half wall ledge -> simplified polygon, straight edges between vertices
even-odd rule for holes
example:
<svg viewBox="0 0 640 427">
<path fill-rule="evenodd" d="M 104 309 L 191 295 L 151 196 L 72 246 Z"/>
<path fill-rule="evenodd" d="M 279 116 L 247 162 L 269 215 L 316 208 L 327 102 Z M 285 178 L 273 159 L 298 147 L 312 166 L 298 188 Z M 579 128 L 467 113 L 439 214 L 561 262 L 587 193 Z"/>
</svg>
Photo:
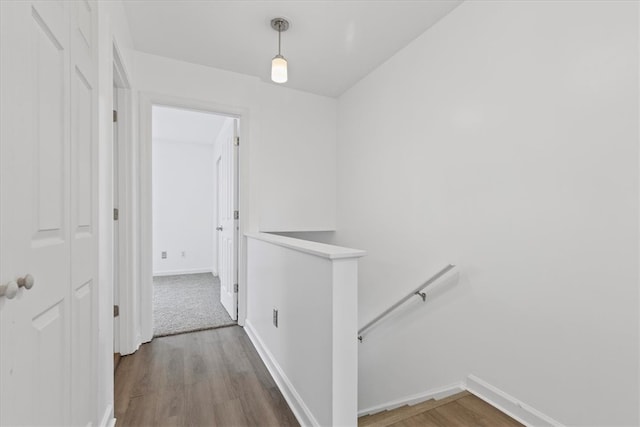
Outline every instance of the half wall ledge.
<svg viewBox="0 0 640 427">
<path fill-rule="evenodd" d="M 246 232 L 244 236 L 260 240 L 299 251 L 326 258 L 331 259 L 358 258 L 366 255 L 366 251 L 321 243 L 284 236 L 262 232 Z"/>
</svg>

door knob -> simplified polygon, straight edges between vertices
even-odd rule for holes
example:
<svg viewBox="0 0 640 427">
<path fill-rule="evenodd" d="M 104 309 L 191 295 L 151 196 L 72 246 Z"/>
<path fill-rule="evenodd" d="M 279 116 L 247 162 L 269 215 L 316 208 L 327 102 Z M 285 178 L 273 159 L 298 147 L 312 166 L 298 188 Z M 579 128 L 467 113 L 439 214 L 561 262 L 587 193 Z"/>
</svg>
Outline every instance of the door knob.
<svg viewBox="0 0 640 427">
<path fill-rule="evenodd" d="M 20 287 L 23 287 L 28 290 L 32 288 L 35 282 L 33 276 L 30 274 L 28 274 L 23 277 L 18 279 L 16 284 Z"/>
<path fill-rule="evenodd" d="M 221 226 L 219 226 L 215 228 L 217 229 L 215 230 L 219 231 L 223 231 L 223 227 Z"/>
<path fill-rule="evenodd" d="M 13 299 L 17 293 L 18 291 L 18 286 L 16 282 L 14 281 L 10 281 L 9 283 L 4 285 L 0 285 L 0 297 L 4 296 L 8 299 Z"/>
</svg>

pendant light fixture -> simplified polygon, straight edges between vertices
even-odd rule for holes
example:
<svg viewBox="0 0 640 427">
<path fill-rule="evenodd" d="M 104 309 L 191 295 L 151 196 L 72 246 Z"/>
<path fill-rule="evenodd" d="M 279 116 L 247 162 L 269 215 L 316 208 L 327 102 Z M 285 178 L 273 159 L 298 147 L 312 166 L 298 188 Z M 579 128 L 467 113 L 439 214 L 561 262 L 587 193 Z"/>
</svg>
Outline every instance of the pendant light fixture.
<svg viewBox="0 0 640 427">
<path fill-rule="evenodd" d="M 285 31 L 289 28 L 289 22 L 283 18 L 275 18 L 271 20 L 271 27 L 278 32 L 278 53 L 272 60 L 271 78 L 273 82 L 280 83 L 286 83 L 288 78 L 287 67 L 287 61 L 281 54 L 281 33 Z"/>
</svg>

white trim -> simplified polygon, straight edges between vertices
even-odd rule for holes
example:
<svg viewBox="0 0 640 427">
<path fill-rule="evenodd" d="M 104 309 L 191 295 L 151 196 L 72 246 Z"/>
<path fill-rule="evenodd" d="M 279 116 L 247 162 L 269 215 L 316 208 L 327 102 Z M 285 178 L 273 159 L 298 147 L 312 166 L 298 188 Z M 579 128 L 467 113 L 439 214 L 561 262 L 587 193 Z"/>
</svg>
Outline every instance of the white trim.
<svg viewBox="0 0 640 427">
<path fill-rule="evenodd" d="M 111 427 L 115 426 L 116 420 L 113 416 L 113 405 L 109 404 L 106 408 L 100 423 L 100 427 Z"/>
<path fill-rule="evenodd" d="M 260 232 L 246 232 L 245 236 L 302 252 L 321 257 L 331 259 L 341 259 L 362 257 L 366 255 L 366 251 L 362 250 L 342 247 L 305 240 L 275 234 Z"/>
<path fill-rule="evenodd" d="M 465 390 L 464 383 L 460 382 L 454 384 L 423 392 L 403 397 L 383 404 L 377 405 L 358 411 L 358 417 L 374 414 L 386 410 L 391 410 L 406 405 L 413 405 L 432 399 L 437 400 L 445 398 Z"/>
<path fill-rule="evenodd" d="M 527 426 L 543 426 L 564 427 L 561 423 L 526 404 L 473 375 L 469 375 L 466 380 L 466 389 L 475 395 L 501 411 Z"/>
<path fill-rule="evenodd" d="M 244 327 L 247 334 L 277 385 L 295 416 L 301 426 L 320 426 L 320 425 L 287 377 L 273 356 L 265 346 L 251 325 L 250 321 L 247 319 Z"/>
<path fill-rule="evenodd" d="M 119 87 L 124 88 L 131 88 L 131 85 L 129 76 L 131 75 L 128 71 L 123 60 L 124 56 L 123 56 L 121 51 L 115 38 L 115 36 L 112 40 L 113 56 L 113 61 L 116 68 L 117 73 L 116 78 L 118 79 Z"/>
<path fill-rule="evenodd" d="M 466 390 L 506 414 L 527 426 L 564 427 L 564 425 L 539 411 L 504 392 L 473 375 L 468 375 L 465 381 L 420 393 L 403 397 L 383 404 L 377 405 L 358 411 L 358 417 L 377 413 L 386 410 L 391 410 L 406 405 L 414 405 L 432 399 L 439 400 Z"/>
<path fill-rule="evenodd" d="M 118 261 L 117 279 L 120 313 L 118 324 L 119 339 L 118 348 L 120 354 L 125 355 L 134 353 L 140 346 L 137 316 L 137 299 L 134 287 L 138 281 L 136 275 L 136 244 L 135 223 L 136 205 L 134 188 L 136 184 L 135 179 L 135 148 L 133 135 L 134 121 L 131 87 L 129 74 L 125 66 L 121 52 L 115 39 L 112 39 L 112 56 L 114 72 L 113 78 L 118 92 L 117 105 L 112 105 L 118 112 L 118 158 L 111 161 L 117 162 L 118 172 L 118 200 L 116 201 L 120 214 L 118 221 L 119 238 L 117 251 Z M 110 209 L 107 215 L 112 215 Z"/>
<path fill-rule="evenodd" d="M 171 270 L 155 272 L 153 274 L 154 277 L 177 275 L 199 274 L 204 273 L 214 273 L 213 268 L 203 269 L 197 269 L 175 270 Z"/>
<path fill-rule="evenodd" d="M 173 138 L 154 137 L 152 142 L 154 143 L 173 144 L 177 144 L 181 145 L 186 144 L 191 145 L 206 146 L 213 147 L 215 144 L 215 139 L 212 141 L 202 141 L 188 140 L 184 140 Z"/>
<path fill-rule="evenodd" d="M 140 246 L 140 280 L 139 285 L 140 307 L 139 316 L 141 336 L 144 341 L 151 341 L 153 334 L 152 286 L 153 267 L 152 256 L 152 208 L 151 191 L 152 163 L 151 155 L 152 151 L 151 110 L 153 105 L 163 105 L 190 110 L 208 112 L 240 119 L 240 134 L 243 142 L 239 147 L 239 205 L 240 217 L 238 222 L 239 236 L 243 236 L 250 213 L 249 206 L 249 189 L 250 109 L 194 99 L 189 99 L 158 93 L 143 91 L 139 93 L 139 131 L 140 153 L 137 170 L 140 181 L 140 214 L 139 218 Z M 246 261 L 245 238 L 238 238 L 238 325 L 244 326 L 246 315 Z"/>
<path fill-rule="evenodd" d="M 152 302 L 153 294 L 152 285 L 153 269 L 152 246 L 152 179 L 152 110 L 153 100 L 140 92 L 139 97 L 139 119 L 140 151 L 138 167 L 140 188 L 140 211 L 138 232 L 140 233 L 140 260 L 139 311 L 140 333 L 143 340 L 151 340 L 153 335 L 153 313 Z"/>
</svg>

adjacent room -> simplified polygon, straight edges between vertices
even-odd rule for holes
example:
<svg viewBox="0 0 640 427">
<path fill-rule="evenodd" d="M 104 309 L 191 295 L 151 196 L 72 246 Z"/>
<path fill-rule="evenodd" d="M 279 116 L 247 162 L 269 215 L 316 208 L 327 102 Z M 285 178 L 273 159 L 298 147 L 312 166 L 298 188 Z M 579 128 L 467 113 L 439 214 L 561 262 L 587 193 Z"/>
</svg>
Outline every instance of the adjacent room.
<svg viewBox="0 0 640 427">
<path fill-rule="evenodd" d="M 224 159 L 222 155 L 225 145 L 233 139 L 236 119 L 230 117 L 204 112 L 166 106 L 154 105 L 152 109 L 153 267 L 153 304 L 154 336 L 162 336 L 232 325 L 236 324 L 235 306 L 221 303 L 221 277 L 225 279 L 225 250 L 221 249 L 223 242 L 221 231 L 227 192 L 219 187 L 225 183 Z"/>
</svg>

